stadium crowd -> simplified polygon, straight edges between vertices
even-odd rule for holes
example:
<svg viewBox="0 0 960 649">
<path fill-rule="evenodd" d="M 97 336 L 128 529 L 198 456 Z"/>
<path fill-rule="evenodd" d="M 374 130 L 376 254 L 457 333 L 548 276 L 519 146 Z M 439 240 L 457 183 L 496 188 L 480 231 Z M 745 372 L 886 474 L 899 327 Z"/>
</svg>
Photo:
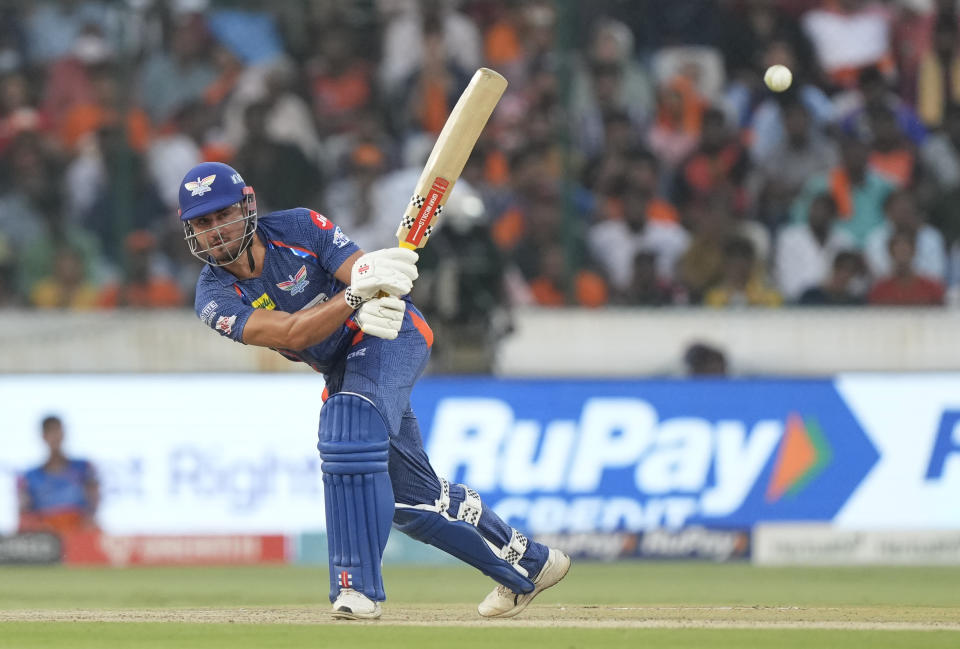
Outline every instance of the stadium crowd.
<svg viewBox="0 0 960 649">
<path fill-rule="evenodd" d="M 511 84 L 463 173 L 463 194 L 423 255 L 418 302 L 449 320 L 468 319 L 502 305 L 584 306 L 705 304 L 712 307 L 857 304 L 940 305 L 960 302 L 960 24 L 955 0 L 590 0 L 393 0 L 280 2 L 187 0 L 59 1 L 5 4 L 0 13 L 0 306 L 79 309 L 190 306 L 198 263 L 188 253 L 175 212 L 182 172 L 202 159 L 229 162 L 257 189 L 260 211 L 307 205 L 327 214 L 366 249 L 388 246 L 421 166 L 453 103 L 479 65 L 493 67 Z M 763 70 L 776 62 L 790 67 L 795 79 L 789 91 L 774 94 L 762 84 Z"/>
</svg>

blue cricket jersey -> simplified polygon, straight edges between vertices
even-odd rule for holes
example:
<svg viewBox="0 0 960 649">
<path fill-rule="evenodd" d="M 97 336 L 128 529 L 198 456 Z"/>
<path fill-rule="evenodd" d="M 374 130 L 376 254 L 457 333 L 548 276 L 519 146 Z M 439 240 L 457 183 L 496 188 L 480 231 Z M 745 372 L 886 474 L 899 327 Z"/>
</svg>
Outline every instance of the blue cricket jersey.
<svg viewBox="0 0 960 649">
<path fill-rule="evenodd" d="M 90 505 L 87 498 L 86 485 L 96 479 L 96 473 L 92 465 L 87 460 L 69 460 L 63 471 L 56 473 L 48 473 L 42 465 L 23 473 L 21 487 L 28 493 L 32 506 L 32 512 L 47 513 L 66 510 L 88 510 Z"/>
<path fill-rule="evenodd" d="M 324 302 L 344 289 L 346 285 L 335 278 L 334 272 L 359 248 L 330 219 L 304 207 L 270 213 L 259 217 L 256 234 L 267 248 L 260 277 L 241 280 L 222 268 L 207 265 L 201 272 L 197 285 L 195 307 L 198 318 L 222 335 L 241 343 L 244 326 L 255 308 L 274 309 L 286 312 L 294 312 Z M 349 319 L 335 332 L 319 343 L 303 350 L 275 350 L 290 359 L 307 363 L 318 372 L 326 373 L 346 352 L 357 329 L 348 327 Z"/>
</svg>

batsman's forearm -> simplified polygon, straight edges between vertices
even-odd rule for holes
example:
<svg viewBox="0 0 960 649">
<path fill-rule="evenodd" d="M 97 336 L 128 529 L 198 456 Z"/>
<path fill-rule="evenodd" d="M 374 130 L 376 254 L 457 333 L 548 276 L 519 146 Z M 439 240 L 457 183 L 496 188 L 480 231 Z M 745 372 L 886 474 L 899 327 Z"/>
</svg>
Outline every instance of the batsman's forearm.
<svg viewBox="0 0 960 649">
<path fill-rule="evenodd" d="M 322 304 L 307 310 L 294 313 L 290 333 L 292 345 L 287 349 L 301 350 L 321 342 L 338 330 L 354 311 L 346 302 L 342 291 Z"/>
<path fill-rule="evenodd" d="M 355 312 L 346 302 L 341 292 L 323 303 L 306 310 L 288 313 L 278 311 L 258 309 L 252 313 L 244 328 L 242 341 L 247 344 L 298 351 L 319 343 L 334 333 Z"/>
</svg>

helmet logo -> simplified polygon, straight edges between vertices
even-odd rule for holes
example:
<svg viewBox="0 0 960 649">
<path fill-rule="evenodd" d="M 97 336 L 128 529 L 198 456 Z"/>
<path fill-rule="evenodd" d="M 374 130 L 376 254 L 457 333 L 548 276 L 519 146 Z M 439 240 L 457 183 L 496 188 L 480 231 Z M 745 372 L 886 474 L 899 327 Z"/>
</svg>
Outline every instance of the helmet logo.
<svg viewBox="0 0 960 649">
<path fill-rule="evenodd" d="M 198 177 L 196 181 L 192 181 L 185 183 L 184 187 L 191 192 L 191 196 L 202 196 L 207 192 L 212 191 L 211 186 L 216 178 L 215 174 L 204 177 L 202 179 Z"/>
</svg>

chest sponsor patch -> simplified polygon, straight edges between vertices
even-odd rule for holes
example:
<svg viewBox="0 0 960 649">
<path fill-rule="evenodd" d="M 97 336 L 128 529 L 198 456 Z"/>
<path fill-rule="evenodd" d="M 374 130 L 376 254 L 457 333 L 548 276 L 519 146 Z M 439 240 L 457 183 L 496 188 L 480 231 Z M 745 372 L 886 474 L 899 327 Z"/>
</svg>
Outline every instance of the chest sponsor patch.
<svg viewBox="0 0 960 649">
<path fill-rule="evenodd" d="M 276 284 L 277 287 L 284 291 L 288 292 L 292 295 L 296 295 L 304 291 L 309 282 L 307 278 L 307 270 L 305 264 L 297 271 L 296 275 L 288 275 L 288 281 L 284 281 Z"/>
<path fill-rule="evenodd" d="M 268 294 L 264 293 L 261 296 L 252 302 L 252 307 L 260 309 L 273 310 L 276 308 L 276 304 L 272 300 Z"/>
</svg>

